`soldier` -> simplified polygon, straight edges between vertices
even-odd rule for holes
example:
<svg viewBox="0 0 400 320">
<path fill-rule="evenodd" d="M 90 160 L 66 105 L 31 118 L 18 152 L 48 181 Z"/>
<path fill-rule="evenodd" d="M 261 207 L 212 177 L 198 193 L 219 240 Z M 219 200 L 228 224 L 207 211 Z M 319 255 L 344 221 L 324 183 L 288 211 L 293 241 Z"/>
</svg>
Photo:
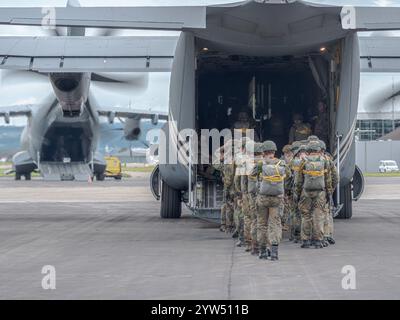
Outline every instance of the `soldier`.
<svg viewBox="0 0 400 320">
<path fill-rule="evenodd" d="M 333 193 L 338 185 L 339 179 L 338 172 L 333 160 L 332 156 L 326 151 L 326 145 L 324 141 L 320 141 L 321 151 L 321 155 L 325 157 L 328 164 L 328 173 L 331 177 L 331 184 L 328 188 L 328 202 L 326 208 L 325 214 L 324 231 L 324 246 L 329 244 L 334 245 L 335 241 L 333 237 L 334 228 L 334 224 L 332 212 L 331 213 L 332 207 L 332 201 Z"/>
<path fill-rule="evenodd" d="M 305 140 L 312 134 L 311 126 L 307 123 L 303 123 L 303 116 L 300 114 L 295 114 L 294 113 L 293 118 L 294 123 L 290 130 L 289 135 L 289 143 L 291 144 L 296 141 L 300 141 Z"/>
<path fill-rule="evenodd" d="M 263 149 L 263 145 L 260 143 L 254 143 L 254 157 L 250 157 L 247 162 L 247 177 L 248 181 L 247 188 L 247 193 L 250 215 L 249 214 L 250 221 L 245 219 L 245 238 L 248 242 L 250 239 L 251 249 L 251 255 L 259 255 L 259 248 L 257 240 L 257 208 L 256 203 L 258 187 L 258 180 L 256 176 L 252 176 L 251 174 L 259 162 L 262 161 Z"/>
<path fill-rule="evenodd" d="M 220 164 L 214 165 L 215 169 L 221 172 L 222 176 L 223 183 L 224 189 L 223 193 L 224 195 L 224 201 L 223 205 L 221 209 L 221 222 L 220 231 L 229 233 L 233 231 L 234 223 L 233 219 L 234 201 L 234 179 L 235 169 L 233 161 L 229 159 L 229 152 L 232 148 L 232 141 L 228 141 L 223 147 L 219 149 L 221 162 Z"/>
<path fill-rule="evenodd" d="M 257 199 L 257 240 L 260 246 L 260 250 L 259 259 L 267 259 L 270 253 L 272 261 L 278 260 L 278 249 L 282 236 L 282 229 L 280 213 L 284 202 L 284 181 L 287 176 L 290 176 L 290 172 L 284 161 L 274 157 L 277 150 L 276 144 L 270 140 L 263 143 L 264 150 L 263 161 L 256 166 L 252 172 L 252 177 L 260 178 L 260 184 Z"/>
<path fill-rule="evenodd" d="M 290 213 L 292 208 L 292 200 L 291 202 L 293 188 L 292 187 L 292 180 L 290 179 L 286 179 L 285 182 L 285 197 L 282 219 L 282 227 L 283 231 L 289 231 L 290 227 L 289 226 Z M 286 164 L 290 164 L 293 158 L 293 155 L 291 145 L 287 145 L 282 149 L 283 155 L 281 159 L 285 161 Z"/>
<path fill-rule="evenodd" d="M 235 202 L 234 210 L 234 214 L 235 230 L 233 236 L 234 238 L 238 238 L 237 246 L 240 247 L 244 245 L 244 213 L 243 209 L 247 210 L 246 209 L 247 201 L 246 194 L 243 194 L 242 189 L 242 179 L 246 174 L 246 167 L 245 169 L 246 161 L 245 146 L 248 138 L 243 138 L 241 142 L 241 149 L 235 152 L 234 156 L 235 170 L 234 185 L 235 195 L 234 203 Z"/>
<path fill-rule="evenodd" d="M 324 102 L 320 101 L 317 106 L 318 114 L 313 118 L 314 122 L 314 134 L 318 136 L 320 139 L 326 143 L 328 141 L 329 131 L 329 117 L 326 106 Z"/>
<path fill-rule="evenodd" d="M 292 191 L 292 197 L 288 199 L 293 203 L 291 203 L 290 226 L 290 240 L 297 244 L 301 239 L 301 214 L 298 208 L 298 200 L 295 196 L 295 187 L 297 180 L 298 173 L 300 169 L 300 165 L 306 156 L 306 145 L 300 142 L 296 142 L 292 144 L 292 149 L 294 156 L 293 160 L 290 162 L 289 167 L 292 173 L 292 178 L 290 179 Z"/>
<path fill-rule="evenodd" d="M 297 177 L 296 186 L 296 192 L 295 196 L 299 200 L 299 208 L 302 216 L 301 229 L 302 248 L 310 248 L 312 239 L 316 249 L 323 248 L 325 214 L 327 199 L 327 195 L 330 191 L 329 187 L 332 182 L 328 171 L 328 167 L 326 159 L 320 155 L 321 148 L 319 142 L 313 141 L 307 145 L 308 156 L 301 163 Z"/>
</svg>

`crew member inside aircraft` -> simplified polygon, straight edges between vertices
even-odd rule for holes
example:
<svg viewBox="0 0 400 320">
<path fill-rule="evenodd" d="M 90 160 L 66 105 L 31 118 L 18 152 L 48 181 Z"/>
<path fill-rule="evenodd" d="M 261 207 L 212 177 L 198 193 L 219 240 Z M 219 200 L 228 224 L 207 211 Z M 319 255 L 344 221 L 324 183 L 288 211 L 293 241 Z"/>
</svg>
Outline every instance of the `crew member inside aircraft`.
<svg viewBox="0 0 400 320">
<path fill-rule="evenodd" d="M 313 131 L 314 135 L 318 136 L 320 140 L 325 141 L 323 142 L 328 143 L 329 139 L 328 140 L 329 130 L 329 118 L 326 105 L 323 101 L 320 101 L 317 106 L 317 113 L 313 118 L 314 125 L 314 129 Z"/>
<path fill-rule="evenodd" d="M 310 124 L 304 122 L 304 117 L 300 114 L 294 114 L 293 117 L 293 124 L 290 130 L 289 135 L 289 144 L 291 144 L 296 141 L 300 141 L 307 140 L 307 139 L 312 133 L 311 127 Z"/>
<path fill-rule="evenodd" d="M 259 136 L 255 129 L 256 129 L 256 125 L 254 120 L 250 118 L 248 112 L 244 109 L 238 113 L 237 120 L 233 125 L 233 129 L 236 130 L 242 130 L 242 134 L 244 135 L 246 134 L 245 130 L 253 129 L 254 131 L 254 140 L 255 142 L 259 142 Z"/>
</svg>

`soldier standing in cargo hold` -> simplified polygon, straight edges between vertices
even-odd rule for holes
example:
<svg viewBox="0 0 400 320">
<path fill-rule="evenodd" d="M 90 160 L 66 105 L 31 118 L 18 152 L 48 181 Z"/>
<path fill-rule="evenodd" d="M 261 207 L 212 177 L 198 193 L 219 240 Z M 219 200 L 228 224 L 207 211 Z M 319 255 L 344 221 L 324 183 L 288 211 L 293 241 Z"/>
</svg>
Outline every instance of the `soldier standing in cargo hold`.
<svg viewBox="0 0 400 320">
<path fill-rule="evenodd" d="M 330 187 L 332 184 L 332 177 L 330 176 L 326 159 L 320 154 L 321 150 L 319 141 L 310 141 L 307 146 L 307 150 L 308 154 L 303 162 L 301 163 L 296 183 L 296 192 L 295 196 L 299 201 L 299 207 L 302 217 L 301 229 L 302 248 L 309 248 L 313 239 L 316 250 L 323 247 L 325 213 L 327 202 L 327 194 L 331 192 Z"/>
<path fill-rule="evenodd" d="M 308 123 L 304 123 L 303 120 L 303 116 L 300 114 L 294 114 L 293 116 L 293 120 L 294 122 L 290 130 L 289 135 L 289 143 L 291 144 L 296 141 L 302 141 L 307 139 L 312 133 L 311 127 Z"/>
<path fill-rule="evenodd" d="M 260 178 L 260 184 L 257 199 L 257 238 L 260 248 L 259 259 L 268 259 L 269 254 L 272 261 L 278 260 L 278 247 L 282 239 L 281 210 L 284 203 L 284 184 L 285 178 L 290 176 L 290 172 L 284 161 L 274 157 L 277 150 L 276 144 L 271 141 L 264 141 L 263 146 L 264 151 L 263 160 L 254 169 L 252 173 L 252 177 Z"/>
</svg>

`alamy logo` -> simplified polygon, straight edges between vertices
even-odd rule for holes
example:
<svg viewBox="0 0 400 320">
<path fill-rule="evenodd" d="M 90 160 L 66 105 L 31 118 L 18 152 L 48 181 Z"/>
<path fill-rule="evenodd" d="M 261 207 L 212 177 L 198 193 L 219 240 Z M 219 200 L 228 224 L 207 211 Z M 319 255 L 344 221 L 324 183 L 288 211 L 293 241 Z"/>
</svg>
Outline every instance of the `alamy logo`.
<svg viewBox="0 0 400 320">
<path fill-rule="evenodd" d="M 42 17 L 41 24 L 42 28 L 48 30 L 57 28 L 56 27 L 56 9 L 53 7 L 48 7 L 46 8 L 42 8 L 41 12 L 43 15 L 43 19 Z"/>
<path fill-rule="evenodd" d="M 342 268 L 341 273 L 345 275 L 342 279 L 341 286 L 342 284 L 342 289 L 347 290 L 356 290 L 356 270 L 354 266 L 351 265 L 347 265 Z"/>
<path fill-rule="evenodd" d="M 342 28 L 347 30 L 348 29 L 356 29 L 357 26 L 356 21 L 356 10 L 354 6 L 344 6 L 341 12 Z"/>
<path fill-rule="evenodd" d="M 41 272 L 44 276 L 42 279 L 41 285 L 44 290 L 55 290 L 56 288 L 56 271 L 54 266 L 50 265 L 46 265 L 42 268 Z"/>
</svg>

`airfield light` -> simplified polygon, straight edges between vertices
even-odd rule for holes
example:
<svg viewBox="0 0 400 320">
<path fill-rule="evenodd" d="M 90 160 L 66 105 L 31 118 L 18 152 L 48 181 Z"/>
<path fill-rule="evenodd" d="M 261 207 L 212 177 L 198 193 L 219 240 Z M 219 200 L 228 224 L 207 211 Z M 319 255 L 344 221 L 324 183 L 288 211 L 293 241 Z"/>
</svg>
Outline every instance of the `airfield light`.
<svg viewBox="0 0 400 320">
<path fill-rule="evenodd" d="M 210 50 L 206 47 L 205 47 L 201 50 L 205 52 L 209 51 Z"/>
<path fill-rule="evenodd" d="M 320 50 L 321 53 L 324 53 L 328 51 L 326 47 L 321 47 Z"/>
</svg>

